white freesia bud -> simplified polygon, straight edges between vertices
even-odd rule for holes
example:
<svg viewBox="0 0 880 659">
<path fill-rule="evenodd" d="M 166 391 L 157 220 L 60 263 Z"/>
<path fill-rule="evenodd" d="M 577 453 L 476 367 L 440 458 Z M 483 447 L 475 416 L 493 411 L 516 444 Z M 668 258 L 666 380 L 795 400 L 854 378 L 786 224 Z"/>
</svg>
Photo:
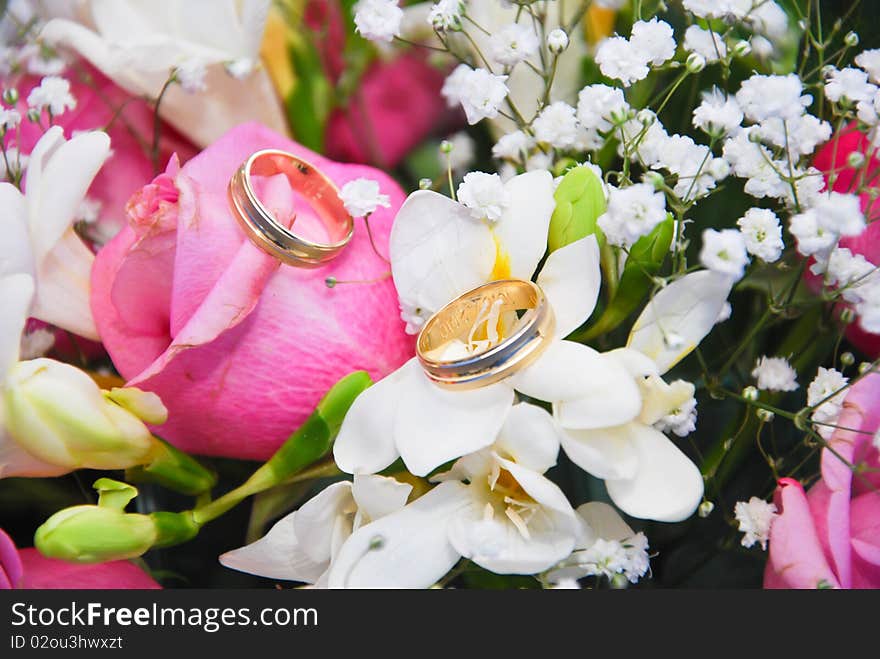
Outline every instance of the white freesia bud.
<svg viewBox="0 0 880 659">
<path fill-rule="evenodd" d="M 558 54 L 562 53 L 569 46 L 569 38 L 566 32 L 560 28 L 554 28 L 547 36 L 547 45 L 551 53 Z"/>
<path fill-rule="evenodd" d="M 701 55 L 694 52 L 689 55 L 686 62 L 687 70 L 691 73 L 697 73 L 703 70 L 706 65 L 706 59 Z"/>
<path fill-rule="evenodd" d="M 15 363 L 8 376 L 3 391 L 3 419 L 9 435 L 18 446 L 36 459 L 64 470 L 84 468 L 103 469 L 120 469 L 144 463 L 156 443 L 144 422 L 159 424 L 167 420 L 167 410 L 156 395 L 133 388 L 123 388 L 105 392 L 84 372 L 70 365 L 44 358 Z"/>
</svg>

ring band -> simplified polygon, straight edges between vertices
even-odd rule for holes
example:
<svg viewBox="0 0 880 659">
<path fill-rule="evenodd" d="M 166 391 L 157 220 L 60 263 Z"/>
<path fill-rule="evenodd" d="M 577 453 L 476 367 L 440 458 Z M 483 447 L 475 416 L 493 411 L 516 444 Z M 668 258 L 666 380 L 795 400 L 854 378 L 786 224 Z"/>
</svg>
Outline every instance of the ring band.
<svg viewBox="0 0 880 659">
<path fill-rule="evenodd" d="M 473 389 L 497 383 L 533 363 L 549 345 L 555 329 L 555 316 L 541 288 L 532 282 L 518 279 L 497 280 L 480 286 L 462 295 L 433 315 L 422 328 L 417 341 L 417 357 L 427 376 L 436 384 L 444 388 Z M 455 339 L 467 334 L 481 320 L 486 309 L 499 303 L 500 313 L 528 310 L 518 320 L 518 328 L 496 345 L 483 352 L 459 359 L 447 360 L 434 358 L 431 354 Z"/>
<path fill-rule="evenodd" d="M 341 201 L 337 186 L 313 165 L 290 153 L 278 150 L 269 149 L 255 152 L 238 168 L 231 178 L 228 188 L 230 204 L 239 223 L 251 241 L 266 252 L 289 265 L 305 268 L 320 267 L 336 257 L 349 242 L 353 234 L 353 220 Z M 332 242 L 320 243 L 298 236 L 282 225 L 257 197 L 251 175 L 271 176 L 284 173 L 293 189 L 307 199 L 324 224 Z"/>
</svg>

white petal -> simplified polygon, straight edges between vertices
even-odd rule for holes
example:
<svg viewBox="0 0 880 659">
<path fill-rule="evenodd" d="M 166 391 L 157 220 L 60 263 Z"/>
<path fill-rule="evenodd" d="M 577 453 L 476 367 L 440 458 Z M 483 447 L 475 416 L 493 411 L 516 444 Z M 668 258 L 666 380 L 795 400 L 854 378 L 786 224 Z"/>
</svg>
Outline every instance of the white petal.
<svg viewBox="0 0 880 659">
<path fill-rule="evenodd" d="M 652 427 L 635 424 L 641 430 L 631 435 L 638 454 L 638 470 L 632 478 L 623 480 L 607 480 L 606 484 L 609 495 L 614 503 L 627 514 L 637 518 L 648 519 L 664 522 L 677 522 L 688 518 L 696 509 L 702 497 L 704 487 L 702 475 L 696 465 L 664 435 Z"/>
<path fill-rule="evenodd" d="M 599 353 L 589 347 L 569 341 L 555 341 L 537 361 L 509 380 L 514 387 L 527 396 L 554 403 L 556 419 L 565 427 L 584 428 L 620 425 L 636 417 L 641 409 L 641 396 L 636 382 L 619 363 L 605 358 Z"/>
<path fill-rule="evenodd" d="M 90 309 L 90 274 L 94 256 L 71 228 L 64 235 L 54 246 L 38 268 L 38 283 L 32 316 L 92 340 L 99 341 L 99 335 Z"/>
<path fill-rule="evenodd" d="M 366 515 L 369 520 L 373 521 L 399 510 L 405 505 L 413 487 L 408 484 L 400 482 L 393 478 L 375 475 L 355 474 L 352 485 L 352 494 L 359 510 Z"/>
<path fill-rule="evenodd" d="M 352 486 L 350 482 L 344 481 L 329 485 L 318 494 L 300 507 L 294 523 L 296 535 L 304 552 L 315 562 L 329 561 L 333 553 L 335 528 L 340 517 L 346 520 L 350 514 L 355 512 L 356 505 L 352 496 Z M 351 533 L 351 522 L 347 521 L 347 528 L 344 533 L 346 537 Z"/>
<path fill-rule="evenodd" d="M 393 426 L 402 386 L 405 386 L 406 375 L 410 372 L 408 363 L 371 386 L 357 397 L 345 417 L 333 447 L 334 458 L 338 467 L 346 473 L 359 473 L 368 474 L 380 471 L 392 464 L 399 456 L 393 437 Z"/>
<path fill-rule="evenodd" d="M 7 374 L 19 357 L 21 337 L 29 312 L 34 290 L 34 280 L 29 274 L 19 273 L 4 276 L 0 276 L 0 301 L 2 305 L 0 312 L 0 390 Z"/>
<path fill-rule="evenodd" d="M 527 280 L 531 279 L 547 248 L 547 241 L 550 219 L 555 208 L 554 189 L 552 175 L 547 171 L 532 171 L 514 177 L 505 183 L 505 188 L 509 196 L 509 203 L 499 222 L 494 226 L 493 230 L 500 247 L 509 259 L 511 277 Z"/>
<path fill-rule="evenodd" d="M 16 442 L 12 438 L 10 434 L 5 430 L 3 418 L 2 407 L 0 407 L 0 479 L 11 477 L 29 477 L 29 478 L 58 476 L 70 472 L 69 468 L 48 463 L 37 458 L 26 451 Z"/>
<path fill-rule="evenodd" d="M 328 584 L 332 588 L 425 588 L 431 586 L 451 569 L 459 559 L 459 555 L 447 540 L 447 527 L 449 519 L 470 503 L 465 485 L 454 481 L 441 484 L 402 509 L 358 529 L 343 546 L 331 567 Z"/>
<path fill-rule="evenodd" d="M 652 375 L 659 375 L 656 363 L 650 358 L 637 350 L 626 348 L 620 348 L 602 353 L 604 358 L 609 359 L 614 359 L 620 363 L 630 374 L 634 378 L 646 377 Z"/>
<path fill-rule="evenodd" d="M 295 522 L 298 512 L 293 512 L 277 522 L 264 537 L 252 543 L 237 549 L 226 552 L 219 557 L 219 562 L 228 568 L 268 578 L 315 583 L 329 567 L 329 555 L 327 561 L 315 562 L 305 553 L 296 535 Z"/>
<path fill-rule="evenodd" d="M 631 478 L 636 474 L 638 467 L 638 454 L 631 437 L 638 423 L 630 423 L 619 426 L 584 430 L 563 429 L 561 437 L 562 447 L 568 457 L 577 465 L 597 478 Z"/>
<path fill-rule="evenodd" d="M 410 304 L 433 313 L 460 295 L 488 281 L 495 262 L 496 246 L 487 224 L 473 220 L 468 209 L 447 197 L 431 191 L 416 191 L 409 196 L 397 214 L 390 237 L 390 255 L 394 280 L 400 298 Z"/>
<path fill-rule="evenodd" d="M 543 475 L 505 459 L 500 458 L 497 463 L 504 469 L 508 471 L 527 494 L 544 508 L 550 509 L 569 517 L 573 526 L 575 522 L 575 514 L 565 495 L 558 486 Z"/>
<path fill-rule="evenodd" d="M 94 178 L 109 154 L 110 139 L 104 132 L 92 131 L 80 134 L 65 143 L 52 128 L 35 146 L 27 169 L 26 192 L 31 238 L 34 249 L 34 256 L 38 269 L 50 252 L 70 228 L 78 205 L 85 196 Z"/>
<path fill-rule="evenodd" d="M 437 467 L 452 459 L 480 450 L 494 442 L 513 404 L 514 391 L 504 382 L 478 389 L 460 390 L 443 389 L 433 384 L 422 371 L 417 361 L 410 361 L 404 368 L 410 369 L 414 376 L 407 378 L 407 385 L 399 390 L 399 401 L 394 428 L 394 438 L 402 459 L 411 473 L 418 476 L 424 476 Z"/>
<path fill-rule="evenodd" d="M 583 504 L 577 508 L 576 512 L 590 527 L 597 537 L 607 540 L 615 540 L 620 541 L 632 537 L 634 532 L 615 509 L 607 503 L 595 501 Z"/>
<path fill-rule="evenodd" d="M 526 403 L 520 403 L 512 407 L 495 443 L 497 451 L 504 456 L 508 457 L 518 464 L 542 474 L 556 464 L 560 443 L 559 432 L 551 415 L 540 407 Z"/>
<path fill-rule="evenodd" d="M 729 278 L 710 271 L 705 270 L 688 274 L 666 287 L 653 297 L 635 323 L 630 334 L 627 346 L 643 353 L 655 361 L 661 374 L 668 370 L 691 352 L 713 328 L 716 320 L 731 290 L 732 282 Z"/>
<path fill-rule="evenodd" d="M 10 183 L 2 182 L 0 186 L 0 207 L 3 211 L 0 221 L 0 229 L 4 238 L 0 242 L 0 276 L 19 273 L 34 274 L 34 268 L 33 257 L 28 228 L 27 213 L 25 198 L 18 189 Z"/>
<path fill-rule="evenodd" d="M 588 320 L 595 307 L 601 285 L 601 278 L 599 248 L 595 236 L 590 235 L 554 251 L 547 259 L 537 280 L 554 311 L 556 318 L 556 336 L 562 339 Z"/>
</svg>

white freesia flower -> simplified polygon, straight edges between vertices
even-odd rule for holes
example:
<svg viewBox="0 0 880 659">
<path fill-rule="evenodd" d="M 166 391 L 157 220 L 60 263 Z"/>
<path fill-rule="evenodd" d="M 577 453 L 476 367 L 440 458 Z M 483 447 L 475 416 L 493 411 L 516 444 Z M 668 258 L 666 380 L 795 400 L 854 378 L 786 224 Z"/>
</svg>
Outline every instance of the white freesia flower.
<svg viewBox="0 0 880 659">
<path fill-rule="evenodd" d="M 561 490 L 542 474 L 555 463 L 559 447 L 558 438 L 552 418 L 540 408 L 525 403 L 512 407 L 507 421 L 490 447 L 460 458 L 448 472 L 437 477 L 441 484 L 401 510 L 360 529 L 345 543 L 331 569 L 329 583 L 331 587 L 428 587 L 442 577 L 460 557 L 465 557 L 493 572 L 505 574 L 533 574 L 544 571 L 569 556 L 582 534 L 582 525 Z"/>
<path fill-rule="evenodd" d="M 246 546 L 225 553 L 218 559 L 225 567 L 269 578 L 303 582 L 326 588 L 332 563 L 349 537 L 360 528 L 404 508 L 413 486 L 399 482 L 392 478 L 375 475 L 355 475 L 353 482 L 338 482 L 327 487 L 297 510 L 278 521 L 265 536 Z"/>
<path fill-rule="evenodd" d="M 234 126 L 248 120 L 258 121 L 281 133 L 286 132 L 286 122 L 267 72 L 261 69 L 241 81 L 230 75 L 224 68 L 230 66 L 241 72 L 241 62 L 258 62 L 260 45 L 270 4 L 268 0 L 237 2 L 233 0 L 165 0 L 159 8 L 150 0 L 87 0 L 77 21 L 70 18 L 54 18 L 45 25 L 40 35 L 48 44 L 71 47 L 116 83 L 134 95 L 155 98 L 173 70 L 197 64 L 208 68 L 205 84 L 210 93 L 189 95 L 181 86 L 167 90 L 160 107 L 161 116 L 199 145 L 205 146 Z M 204 29 L 209 16 L 210 29 Z"/>
<path fill-rule="evenodd" d="M 40 139 L 29 156 L 24 195 L 10 183 L 0 183 L 0 202 L 5 214 L 5 242 L 11 256 L 19 262 L 16 270 L 30 275 L 36 280 L 36 295 L 30 315 L 84 337 L 97 340 L 98 335 L 89 306 L 90 273 L 94 255 L 73 230 L 76 212 L 95 176 L 108 156 L 110 143 L 108 136 L 101 132 L 82 133 L 68 141 L 64 139 L 62 129 L 56 126 L 49 129 Z"/>
<path fill-rule="evenodd" d="M 491 444 L 507 417 L 514 400 L 514 389 L 549 403 L 588 396 L 597 402 L 592 412 L 595 423 L 606 426 L 624 422 L 636 415 L 640 406 L 639 389 L 621 366 L 601 359 L 599 353 L 583 345 L 561 340 L 588 319 L 596 303 L 600 284 L 598 245 L 593 235 L 551 253 L 537 279 L 556 317 L 556 336 L 538 360 L 506 380 L 487 387 L 470 390 L 442 389 L 430 381 L 415 358 L 359 396 L 347 415 L 333 449 L 340 469 L 353 473 L 372 473 L 385 468 L 400 456 L 412 474 L 423 475 L 451 459 L 479 451 Z M 390 250 L 394 280 L 407 316 L 429 316 L 462 294 L 489 281 L 508 278 L 531 279 L 544 254 L 550 217 L 554 208 L 552 176 L 547 171 L 535 171 L 515 177 L 503 185 L 510 201 L 496 223 L 476 220 L 469 208 L 437 193 L 422 190 L 411 194 L 399 212 L 391 234 Z M 486 349 L 486 341 L 455 344 L 465 354 Z"/>
</svg>

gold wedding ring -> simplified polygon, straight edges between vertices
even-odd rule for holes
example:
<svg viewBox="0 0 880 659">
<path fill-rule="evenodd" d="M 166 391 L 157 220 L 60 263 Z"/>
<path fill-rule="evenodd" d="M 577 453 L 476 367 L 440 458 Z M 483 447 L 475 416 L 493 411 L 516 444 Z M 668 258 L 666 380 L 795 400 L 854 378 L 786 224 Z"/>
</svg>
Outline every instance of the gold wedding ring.
<svg viewBox="0 0 880 659">
<path fill-rule="evenodd" d="M 496 383 L 531 365 L 550 344 L 555 328 L 555 316 L 541 288 L 532 282 L 518 279 L 497 280 L 480 286 L 460 296 L 432 316 L 423 327 L 417 341 L 417 356 L 426 375 L 437 385 L 451 389 L 476 389 Z M 501 315 L 525 310 L 516 320 L 513 332 L 486 350 L 462 358 L 442 359 L 443 348 L 455 340 L 469 336 L 476 324 L 482 320 L 493 305 L 497 305 Z"/>
<path fill-rule="evenodd" d="M 305 268 L 320 267 L 336 257 L 349 242 L 353 233 L 353 219 L 345 209 L 337 187 L 331 180 L 311 164 L 287 152 L 270 149 L 255 152 L 238 168 L 231 178 L 228 188 L 230 204 L 239 223 L 247 235 L 257 246 L 288 265 Z M 325 225 L 330 242 L 319 243 L 297 235 L 290 229 L 282 225 L 258 198 L 250 176 L 271 176 L 284 173 L 292 189 L 307 200 Z"/>
</svg>

